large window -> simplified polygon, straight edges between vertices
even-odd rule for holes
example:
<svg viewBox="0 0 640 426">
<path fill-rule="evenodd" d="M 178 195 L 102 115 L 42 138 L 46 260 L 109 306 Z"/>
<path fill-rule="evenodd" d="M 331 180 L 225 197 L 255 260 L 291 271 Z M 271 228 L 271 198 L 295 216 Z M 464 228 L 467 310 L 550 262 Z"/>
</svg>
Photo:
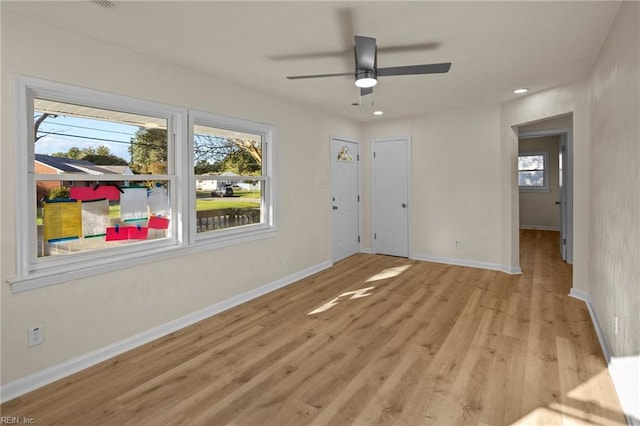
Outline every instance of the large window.
<svg viewBox="0 0 640 426">
<path fill-rule="evenodd" d="M 168 175 L 168 157 L 167 118 L 129 113 L 33 97 L 34 171 L 36 206 L 36 258 L 74 254 L 169 238 L 171 234 L 170 194 L 175 175 Z"/>
<path fill-rule="evenodd" d="M 12 282 L 26 284 L 17 288 L 25 289 L 63 281 L 62 276 L 83 276 L 165 256 L 173 250 L 199 250 L 251 240 L 273 230 L 272 150 L 274 129 L 269 125 L 200 112 L 23 77 L 18 79 L 17 117 L 18 165 L 17 187 L 18 275 Z"/>
<path fill-rule="evenodd" d="M 547 152 L 537 152 L 535 153 L 521 153 L 518 157 L 518 177 L 519 187 L 521 191 L 549 191 L 549 182 L 547 164 Z"/>
</svg>

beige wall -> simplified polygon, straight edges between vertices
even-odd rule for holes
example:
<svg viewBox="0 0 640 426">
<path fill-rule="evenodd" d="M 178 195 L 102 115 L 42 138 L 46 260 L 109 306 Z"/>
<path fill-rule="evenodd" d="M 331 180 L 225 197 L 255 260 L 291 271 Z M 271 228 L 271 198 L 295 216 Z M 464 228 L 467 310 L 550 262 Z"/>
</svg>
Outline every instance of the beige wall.
<svg viewBox="0 0 640 426">
<path fill-rule="evenodd" d="M 549 191 L 541 192 L 534 192 L 520 191 L 519 196 L 519 221 L 521 229 L 535 229 L 560 230 L 560 216 L 559 207 L 554 203 L 560 200 L 559 187 L 559 136 L 549 136 L 547 137 L 519 139 L 519 153 L 536 152 L 547 152 L 547 165 L 549 173 Z"/>
<path fill-rule="evenodd" d="M 412 240 L 411 255 L 417 258 L 437 258 L 484 263 L 500 267 L 500 237 L 499 127 L 499 106 L 490 106 L 447 111 L 423 116 L 391 121 L 385 121 L 367 126 L 364 141 L 367 146 L 366 158 L 369 158 L 368 145 L 371 139 L 410 135 L 412 143 L 412 191 L 410 204 L 412 220 Z M 372 190 L 367 184 L 363 191 L 366 198 L 364 209 L 364 246 L 371 248 L 371 226 L 369 214 L 369 200 Z M 371 175 L 367 163 L 363 172 L 365 176 Z M 460 242 L 456 249 L 455 240 Z"/>
<path fill-rule="evenodd" d="M 360 140 L 360 125 L 332 117 L 303 106 L 261 95 L 164 62 L 129 52 L 10 14 L 2 13 L 2 194 L 1 215 L 2 251 L 1 290 L 2 384 L 6 383 L 145 331 L 253 289 L 330 260 L 331 256 L 329 194 L 329 134 Z M 6 280 L 14 275 L 16 244 L 14 201 L 17 195 L 14 191 L 13 88 L 15 74 L 28 75 L 114 93 L 273 124 L 277 129 L 277 184 L 279 234 L 273 238 L 140 266 L 18 294 L 11 294 Z M 26 345 L 27 328 L 35 325 L 44 325 L 45 344 L 30 349 Z"/>
<path fill-rule="evenodd" d="M 640 107 L 640 2 L 623 2 L 588 79 L 587 89 L 590 114 L 589 118 L 591 139 L 590 162 L 590 179 L 591 197 L 589 207 L 591 214 L 589 222 L 590 235 L 587 290 L 591 295 L 595 309 L 610 348 L 615 356 L 640 355 Z M 619 317 L 619 334 L 614 334 L 614 315 Z"/>
</svg>

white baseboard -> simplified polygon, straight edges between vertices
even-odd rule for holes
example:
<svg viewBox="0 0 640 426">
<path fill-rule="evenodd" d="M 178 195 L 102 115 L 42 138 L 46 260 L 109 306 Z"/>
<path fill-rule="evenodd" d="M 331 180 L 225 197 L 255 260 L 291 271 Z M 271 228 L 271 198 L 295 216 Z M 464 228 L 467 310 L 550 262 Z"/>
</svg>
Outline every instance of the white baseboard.
<svg viewBox="0 0 640 426">
<path fill-rule="evenodd" d="M 589 294 L 583 291 L 572 288 L 570 291 L 569 296 L 582 301 L 586 304 L 599 341 L 601 347 L 605 358 L 606 362 L 609 363 L 611 358 L 611 352 L 608 345 L 606 341 L 600 325 L 598 321 L 597 316 L 593 307 L 592 300 Z"/>
<path fill-rule="evenodd" d="M 552 231 L 557 231 L 559 232 L 561 230 L 559 226 L 548 226 L 528 225 L 522 225 L 522 223 L 519 227 L 524 230 L 531 230 Z"/>
<path fill-rule="evenodd" d="M 608 365 L 608 369 L 629 425 L 636 425 L 640 426 L 640 355 L 628 357 L 617 357 L 613 356 L 598 320 L 590 295 L 586 292 L 572 288 L 569 294 L 569 296 L 582 301 L 586 304 L 604 356 Z"/>
<path fill-rule="evenodd" d="M 361 253 L 370 254 L 374 254 L 373 250 L 370 248 L 360 248 L 359 252 Z"/>
<path fill-rule="evenodd" d="M 413 254 L 410 258 L 417 260 L 461 266 L 498 271 L 513 275 L 521 274 L 522 272 L 520 267 L 507 266 L 496 264 L 456 258 L 447 258 L 417 254 Z"/>
<path fill-rule="evenodd" d="M 329 260 L 247 292 L 243 293 L 190 314 L 120 341 L 37 372 L 9 383 L 0 389 L 0 402 L 5 402 L 36 389 L 80 371 L 176 331 L 263 295 L 288 285 L 328 268 L 333 265 Z"/>
</svg>

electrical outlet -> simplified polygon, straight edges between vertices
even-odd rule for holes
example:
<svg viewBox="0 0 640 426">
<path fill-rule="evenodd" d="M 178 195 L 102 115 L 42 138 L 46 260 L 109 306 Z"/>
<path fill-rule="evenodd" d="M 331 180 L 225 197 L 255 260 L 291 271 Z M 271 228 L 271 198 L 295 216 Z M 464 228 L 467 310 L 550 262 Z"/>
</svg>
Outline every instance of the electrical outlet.
<svg viewBox="0 0 640 426">
<path fill-rule="evenodd" d="M 42 344 L 44 340 L 43 330 L 43 326 L 36 326 L 28 329 L 28 346 L 31 347 L 37 345 Z"/>
</svg>

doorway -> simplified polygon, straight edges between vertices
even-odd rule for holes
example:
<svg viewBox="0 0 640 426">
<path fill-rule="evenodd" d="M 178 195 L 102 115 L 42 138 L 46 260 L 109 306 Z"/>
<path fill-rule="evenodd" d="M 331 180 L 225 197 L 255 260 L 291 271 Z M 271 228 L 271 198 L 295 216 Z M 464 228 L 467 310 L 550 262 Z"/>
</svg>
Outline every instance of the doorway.
<svg viewBox="0 0 640 426">
<path fill-rule="evenodd" d="M 391 139 L 379 139 L 373 140 L 371 145 L 372 183 L 372 223 L 373 249 L 374 253 L 405 257 L 409 257 L 410 237 L 410 179 L 410 139 L 406 137 Z"/>
<path fill-rule="evenodd" d="M 558 248 L 561 258 L 568 263 L 573 263 L 573 219 L 572 155 L 572 140 L 571 117 L 567 116 L 569 127 L 544 129 L 536 129 L 536 127 L 544 127 L 544 122 L 519 128 L 519 160 L 518 171 L 520 184 L 521 180 L 522 169 L 522 163 L 520 159 L 528 154 L 545 158 L 546 164 L 544 171 L 546 182 L 540 189 L 527 189 L 520 185 L 520 197 L 519 205 L 520 211 L 520 229 L 533 229 L 559 231 Z M 555 123 L 560 119 L 553 119 Z"/>
<path fill-rule="evenodd" d="M 359 159 L 358 146 L 356 142 L 338 138 L 331 138 L 331 198 L 332 220 L 332 260 L 336 262 L 354 254 L 359 251 L 359 220 L 360 216 L 359 209 Z"/>
</svg>

